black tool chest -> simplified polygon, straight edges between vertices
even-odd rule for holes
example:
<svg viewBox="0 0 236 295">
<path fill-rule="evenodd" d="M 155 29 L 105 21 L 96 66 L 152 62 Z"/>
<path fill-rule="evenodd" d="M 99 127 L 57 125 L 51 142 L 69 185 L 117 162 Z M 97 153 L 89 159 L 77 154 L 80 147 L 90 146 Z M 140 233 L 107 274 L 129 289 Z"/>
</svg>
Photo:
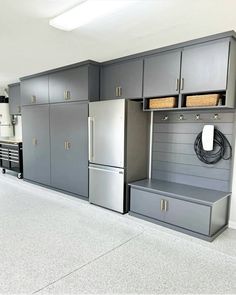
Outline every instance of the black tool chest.
<svg viewBox="0 0 236 295">
<path fill-rule="evenodd" d="M 17 176 L 19 179 L 23 177 L 23 167 L 22 146 L 22 142 L 8 142 L 0 141 L 0 166 L 2 169 L 2 174 L 6 173 L 6 170 L 9 170 L 14 171 L 18 173 Z"/>
</svg>

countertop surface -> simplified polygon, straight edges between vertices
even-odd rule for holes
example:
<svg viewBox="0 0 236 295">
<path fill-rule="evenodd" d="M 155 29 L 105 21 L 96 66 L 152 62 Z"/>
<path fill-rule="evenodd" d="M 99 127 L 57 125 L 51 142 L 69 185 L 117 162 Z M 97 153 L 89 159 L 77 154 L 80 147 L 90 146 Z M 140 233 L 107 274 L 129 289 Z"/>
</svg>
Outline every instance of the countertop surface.
<svg viewBox="0 0 236 295">
<path fill-rule="evenodd" d="M 136 188 L 141 190 L 148 191 L 162 195 L 171 197 L 175 197 L 186 200 L 193 201 L 198 203 L 202 203 L 207 205 L 211 205 L 220 200 L 230 195 L 230 192 L 226 192 L 208 189 L 183 184 L 164 181 L 152 179 L 146 179 L 138 181 L 129 184 L 132 188 Z"/>
<path fill-rule="evenodd" d="M 5 143 L 11 144 L 15 144 L 22 143 L 22 141 L 21 140 L 13 139 L 0 139 L 0 143 L 4 143 L 7 144 Z"/>
</svg>

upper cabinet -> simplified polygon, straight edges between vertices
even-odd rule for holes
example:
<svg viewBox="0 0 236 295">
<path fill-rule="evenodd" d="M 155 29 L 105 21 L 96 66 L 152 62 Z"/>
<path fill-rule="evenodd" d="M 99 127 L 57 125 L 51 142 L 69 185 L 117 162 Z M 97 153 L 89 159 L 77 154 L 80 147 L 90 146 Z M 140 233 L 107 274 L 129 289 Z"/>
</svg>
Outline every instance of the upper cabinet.
<svg viewBox="0 0 236 295">
<path fill-rule="evenodd" d="M 17 114 L 21 114 L 21 98 L 20 87 L 20 83 L 16 83 L 14 84 L 8 85 L 9 93 L 9 104 L 10 114 L 15 115 Z"/>
<path fill-rule="evenodd" d="M 99 99 L 99 79 L 100 71 L 98 63 L 86 62 L 85 63 L 51 71 L 37 76 L 23 78 L 21 82 L 21 91 L 22 105 L 42 104 L 88 100 L 93 101 Z"/>
<path fill-rule="evenodd" d="M 60 71 L 53 73 L 49 75 L 49 94 L 51 103 L 59 102 L 63 102 L 83 100 L 97 100 L 99 97 L 99 67 L 92 65 L 86 65 L 74 68 Z"/>
<path fill-rule="evenodd" d="M 113 99 L 118 98 L 142 98 L 142 91 L 143 69 L 143 59 L 134 59 L 127 61 L 119 62 L 102 66 L 101 71 L 101 97 L 100 95 L 101 100 Z"/>
<path fill-rule="evenodd" d="M 21 82 L 21 101 L 23 106 L 25 105 L 44 104 L 49 102 L 48 87 L 48 75 L 42 75 L 44 76 L 40 76 L 27 79 L 23 79 Z"/>
<path fill-rule="evenodd" d="M 208 42 L 198 45 L 191 46 L 183 48 L 182 57 L 181 78 L 180 89 L 181 93 L 193 93 L 202 92 L 219 91 L 226 90 L 227 86 L 228 60 L 229 62 L 229 46 L 230 44 L 228 39 L 224 39 L 219 41 L 213 42 Z"/>
<path fill-rule="evenodd" d="M 144 97 L 174 95 L 179 93 L 180 69 L 181 56 L 181 52 L 180 50 L 174 51 L 162 53 L 155 55 L 144 58 Z"/>
<path fill-rule="evenodd" d="M 144 109 L 149 109 L 149 100 L 152 98 L 174 96 L 178 102 L 175 109 L 186 108 L 186 98 L 188 95 L 215 94 L 220 94 L 219 104 L 210 107 L 224 107 L 235 108 L 236 76 L 236 43 L 234 38 L 226 38 L 219 39 L 212 41 L 207 41 L 192 45 L 186 45 L 178 49 L 174 49 L 145 57 L 144 62 Z"/>
</svg>

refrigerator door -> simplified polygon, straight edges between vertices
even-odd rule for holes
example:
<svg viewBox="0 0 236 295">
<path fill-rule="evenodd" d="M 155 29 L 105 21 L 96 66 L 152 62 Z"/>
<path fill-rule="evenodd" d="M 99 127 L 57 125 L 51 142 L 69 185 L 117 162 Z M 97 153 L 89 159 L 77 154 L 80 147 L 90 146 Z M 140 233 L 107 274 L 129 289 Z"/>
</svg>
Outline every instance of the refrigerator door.
<svg viewBox="0 0 236 295">
<path fill-rule="evenodd" d="M 124 169 L 117 168 L 97 165 L 89 164 L 89 202 L 95 204 L 124 214 Z"/>
<path fill-rule="evenodd" d="M 124 153 L 125 131 L 125 99 L 118 99 L 116 100 L 93 102 L 89 104 L 89 161 L 96 164 L 118 167 L 124 167 Z"/>
</svg>

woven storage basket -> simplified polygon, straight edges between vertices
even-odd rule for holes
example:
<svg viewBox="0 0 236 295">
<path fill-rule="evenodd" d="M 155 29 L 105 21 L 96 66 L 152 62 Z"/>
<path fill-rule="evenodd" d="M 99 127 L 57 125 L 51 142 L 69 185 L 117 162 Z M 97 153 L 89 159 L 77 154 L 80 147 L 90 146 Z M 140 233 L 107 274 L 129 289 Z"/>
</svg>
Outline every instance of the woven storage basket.
<svg viewBox="0 0 236 295">
<path fill-rule="evenodd" d="M 187 96 L 186 99 L 186 107 L 193 107 L 210 106 L 217 106 L 219 102 L 220 96 L 220 94 L 208 94 L 206 95 L 201 95 Z"/>
<path fill-rule="evenodd" d="M 175 97 L 167 97 L 165 98 L 154 98 L 149 100 L 149 108 L 152 109 L 170 108 L 178 107 L 177 106 L 177 98 Z"/>
</svg>

